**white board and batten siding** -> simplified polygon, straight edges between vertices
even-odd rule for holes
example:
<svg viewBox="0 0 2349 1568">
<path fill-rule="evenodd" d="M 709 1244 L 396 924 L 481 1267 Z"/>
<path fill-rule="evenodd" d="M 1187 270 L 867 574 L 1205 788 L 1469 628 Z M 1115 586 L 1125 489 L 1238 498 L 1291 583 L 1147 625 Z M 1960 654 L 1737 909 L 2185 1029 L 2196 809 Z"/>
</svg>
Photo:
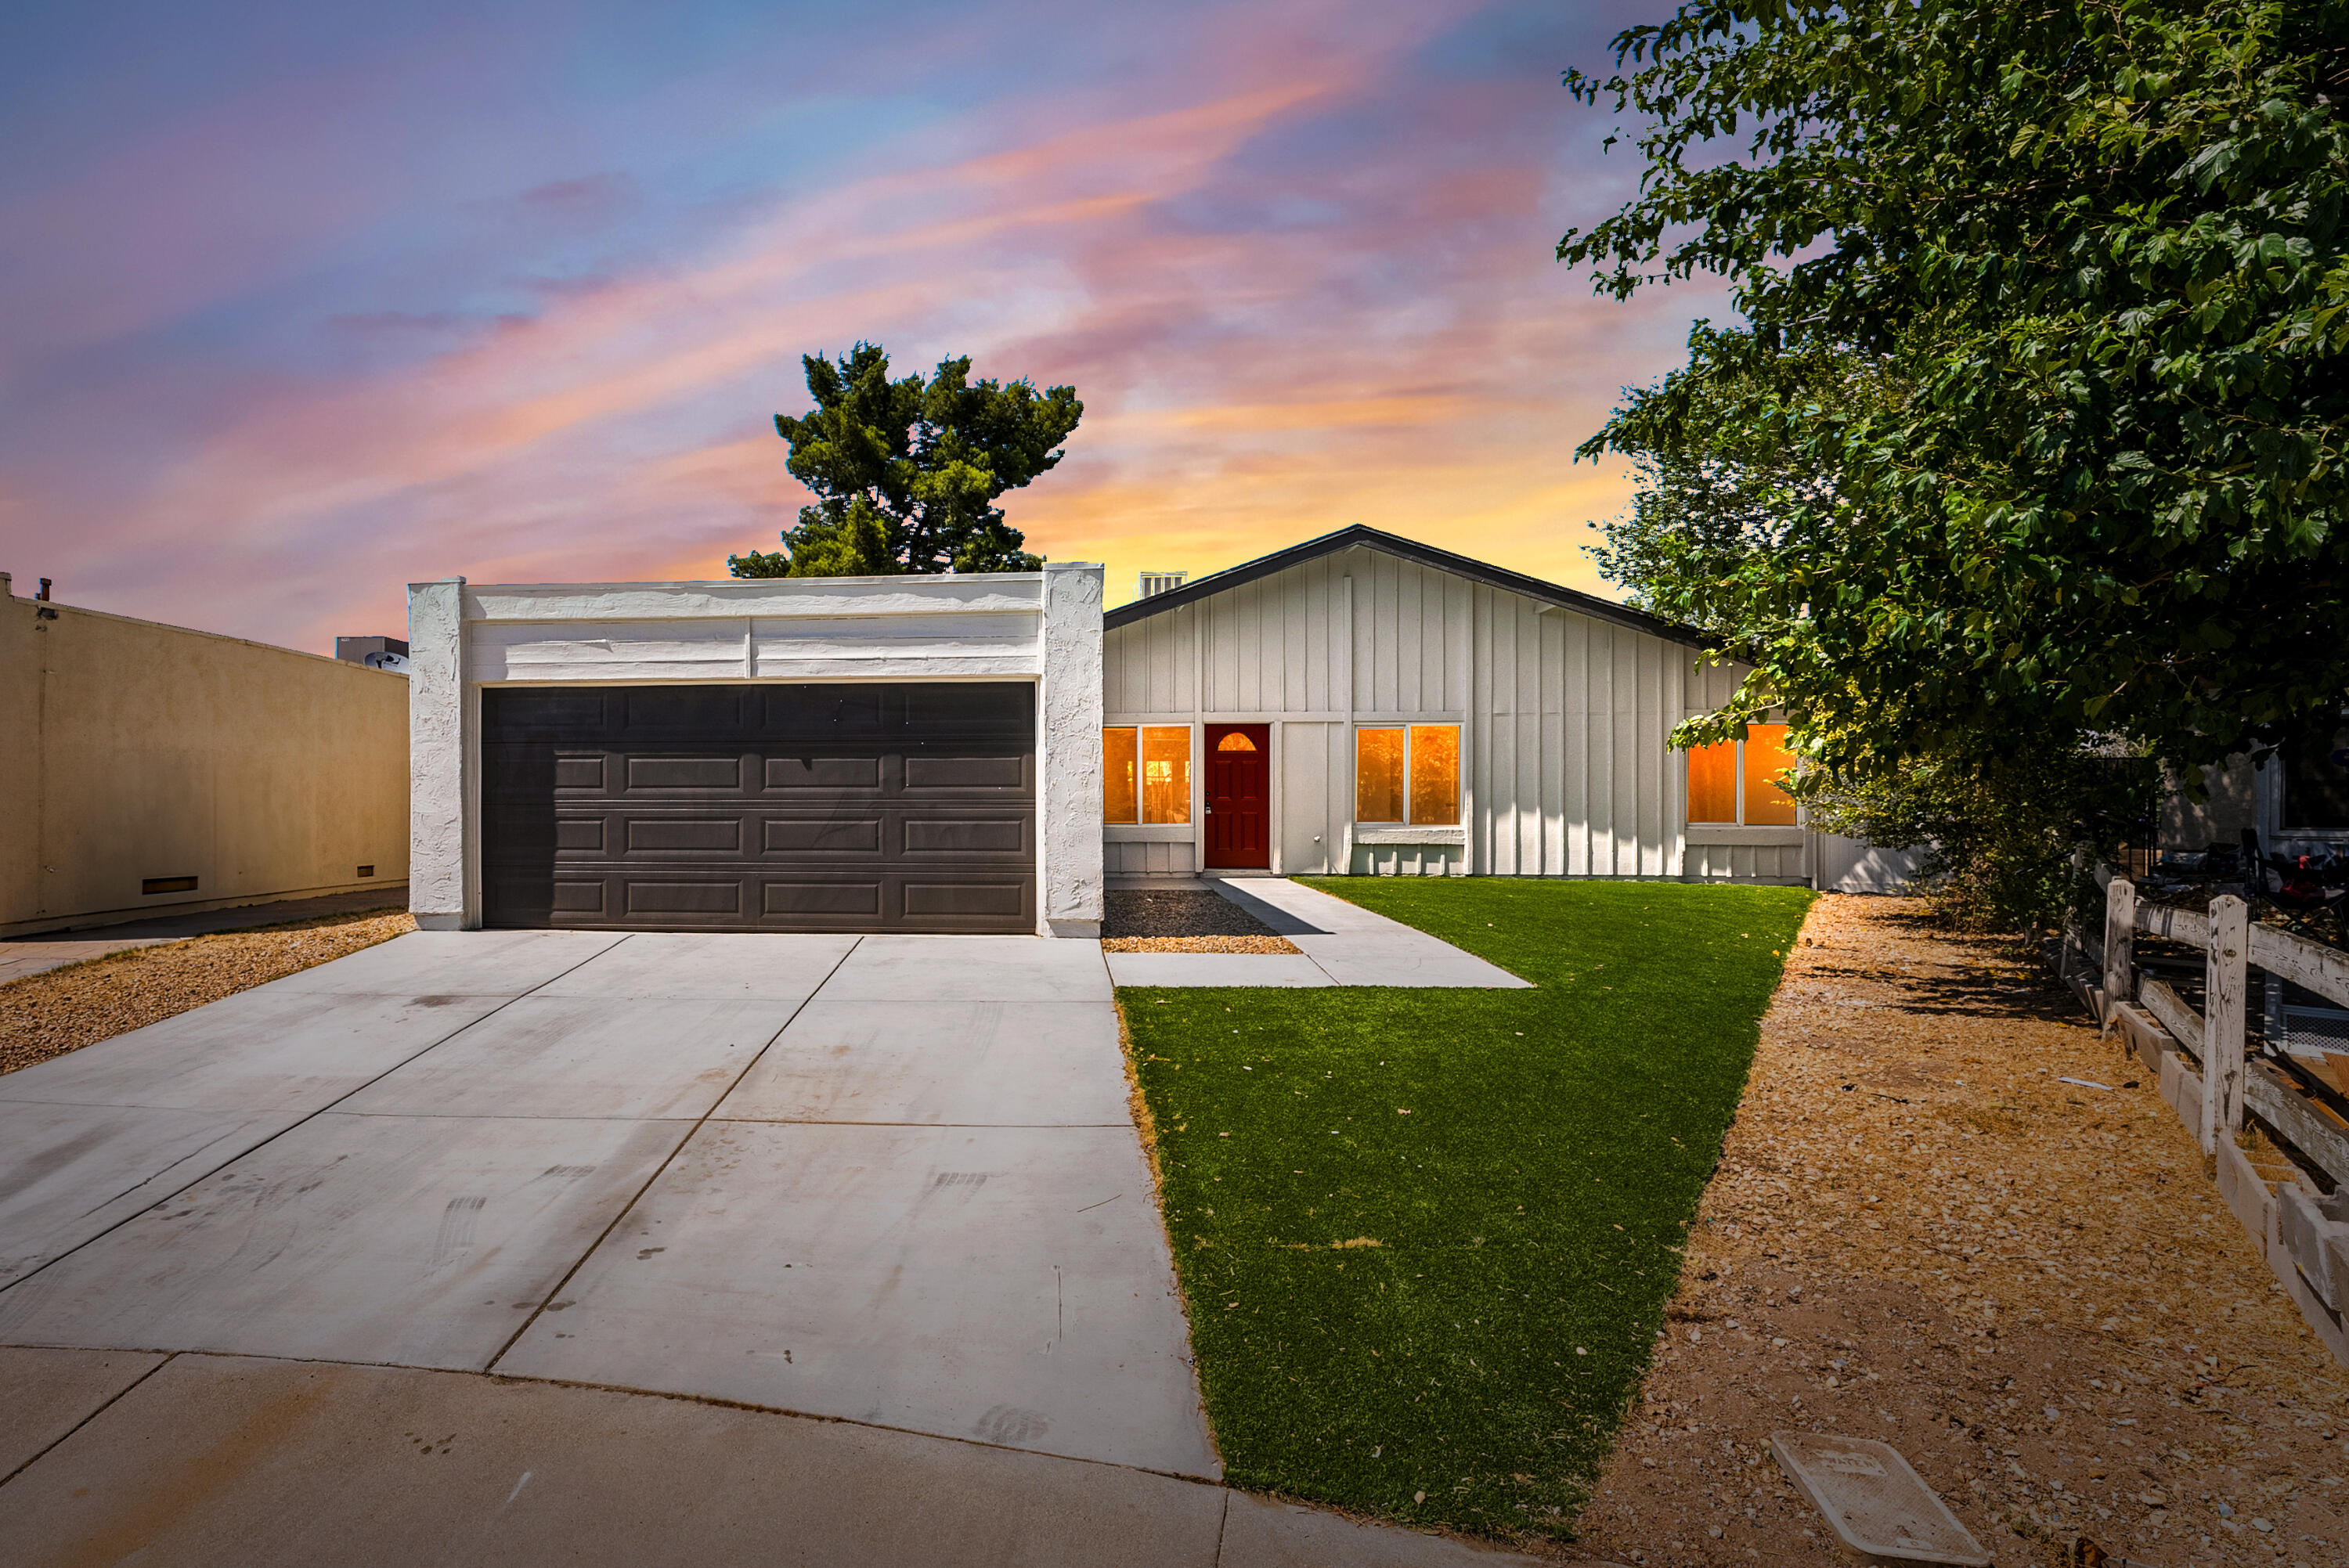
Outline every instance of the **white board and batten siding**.
<svg viewBox="0 0 2349 1568">
<path fill-rule="evenodd" d="M 1195 758 L 1206 723 L 1270 724 L 1275 873 L 1485 874 L 1800 882 L 1806 871 L 1801 830 L 1699 829 L 1695 846 L 1685 820 L 1685 757 L 1667 744 L 1673 726 L 1725 700 L 1742 670 L 1701 667 L 1698 649 L 1672 640 L 1369 547 L 1333 552 L 1109 630 L 1103 641 L 1105 724 L 1192 726 Z M 1463 727 L 1460 827 L 1366 826 L 1353 822 L 1355 727 L 1414 722 Z M 1105 871 L 1112 875 L 1186 875 L 1195 871 L 1202 802 L 1195 798 L 1190 825 L 1108 825 Z"/>
</svg>

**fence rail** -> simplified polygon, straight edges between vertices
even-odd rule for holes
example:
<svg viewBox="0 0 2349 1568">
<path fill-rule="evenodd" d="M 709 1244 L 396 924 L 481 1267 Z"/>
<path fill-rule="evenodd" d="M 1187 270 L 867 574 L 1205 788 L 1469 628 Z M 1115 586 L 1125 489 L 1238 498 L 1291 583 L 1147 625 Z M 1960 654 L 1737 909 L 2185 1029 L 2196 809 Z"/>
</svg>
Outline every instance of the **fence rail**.
<svg viewBox="0 0 2349 1568">
<path fill-rule="evenodd" d="M 2252 964 L 2321 995 L 2339 1006 L 2349 1007 L 2349 954 L 2314 944 L 2293 934 L 2265 926 L 2252 926 L 2250 934 L 2250 959 Z"/>
<path fill-rule="evenodd" d="M 2064 975 L 2108 1030 L 2117 1029 L 2159 1081 L 2161 1092 L 2197 1137 L 2222 1197 L 2259 1243 L 2271 1268 L 2336 1358 L 2349 1365 L 2349 1123 L 2294 1070 L 2290 1057 L 2270 1060 L 2251 1054 L 2246 1006 L 2254 968 L 2349 1007 L 2349 955 L 2284 931 L 2249 923 L 2247 904 L 2232 895 L 2213 900 L 2207 913 L 2137 903 L 2134 884 L 2099 866 L 2095 873 L 2107 899 L 2102 943 L 2075 928 L 2065 941 Z M 2205 958 L 2202 1006 L 2198 1011 L 2166 981 L 2138 973 L 2133 944 L 2140 934 L 2199 946 Z M 2282 1148 L 2300 1172 L 2278 1182 L 2263 1178 L 2238 1143 L 2249 1119 Z M 2070 973 L 2070 953 L 2093 956 L 2097 986 Z"/>
</svg>

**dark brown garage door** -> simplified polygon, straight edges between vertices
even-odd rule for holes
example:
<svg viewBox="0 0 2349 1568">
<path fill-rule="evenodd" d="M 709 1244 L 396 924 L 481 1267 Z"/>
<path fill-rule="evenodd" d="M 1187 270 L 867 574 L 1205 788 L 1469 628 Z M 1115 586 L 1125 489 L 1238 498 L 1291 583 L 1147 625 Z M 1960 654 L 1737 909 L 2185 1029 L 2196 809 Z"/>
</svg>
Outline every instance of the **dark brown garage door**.
<svg viewBox="0 0 2349 1568">
<path fill-rule="evenodd" d="M 1025 683 L 878 686 L 671 686 L 589 688 L 490 688 L 482 694 L 484 917 L 493 926 L 830 931 L 1032 932 L 1036 922 L 1033 686 Z"/>
</svg>

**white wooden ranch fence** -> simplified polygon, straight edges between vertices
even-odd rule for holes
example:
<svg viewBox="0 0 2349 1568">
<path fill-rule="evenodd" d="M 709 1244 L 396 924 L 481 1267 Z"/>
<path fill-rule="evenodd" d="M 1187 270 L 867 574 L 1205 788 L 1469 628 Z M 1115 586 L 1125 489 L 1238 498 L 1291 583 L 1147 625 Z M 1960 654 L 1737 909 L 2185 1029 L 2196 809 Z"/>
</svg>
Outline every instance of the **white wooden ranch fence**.
<svg viewBox="0 0 2349 1568">
<path fill-rule="evenodd" d="M 2103 940 L 2075 930 L 2066 940 L 2062 974 L 2108 1032 L 2118 1032 L 2159 1082 L 2160 1092 L 2200 1142 L 2208 1172 L 2310 1325 L 2337 1359 L 2349 1366 L 2349 1124 L 2288 1072 L 2248 1050 L 2246 999 L 2253 966 L 2349 1007 L 2349 954 L 2249 920 L 2245 901 L 2230 895 L 2213 899 L 2207 913 L 2137 903 L 2132 882 L 2099 871 L 2107 896 Z M 2139 975 L 2133 954 L 2139 933 L 2201 948 L 2205 958 L 2204 1008 L 2199 1013 L 2161 979 Z M 2248 1114 L 2302 1167 L 2275 1181 L 2263 1177 L 2237 1142 Z M 2074 974 L 2075 951 L 2095 963 L 2089 976 Z M 2328 1196 L 2305 1171 L 2313 1166 L 2335 1186 Z"/>
</svg>

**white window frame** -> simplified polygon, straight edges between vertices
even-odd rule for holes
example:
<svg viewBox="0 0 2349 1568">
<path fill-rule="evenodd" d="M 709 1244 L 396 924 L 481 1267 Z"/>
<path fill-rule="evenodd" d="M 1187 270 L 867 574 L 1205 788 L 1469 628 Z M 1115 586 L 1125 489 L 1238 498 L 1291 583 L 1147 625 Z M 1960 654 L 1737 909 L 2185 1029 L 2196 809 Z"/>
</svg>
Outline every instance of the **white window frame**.
<svg viewBox="0 0 2349 1568">
<path fill-rule="evenodd" d="M 1353 816 L 1357 842 L 1380 842 L 1376 835 L 1407 830 L 1415 834 L 1464 832 L 1466 746 L 1466 727 L 1461 720 L 1452 717 L 1358 721 L 1351 727 L 1354 744 L 1350 786 L 1355 797 Z M 1445 823 L 1423 824 L 1412 820 L 1412 730 L 1415 727 L 1450 727 L 1457 733 L 1454 780 L 1454 820 Z M 1404 817 L 1399 820 L 1370 820 L 1360 817 L 1360 738 L 1364 730 L 1400 730 L 1403 733 L 1402 799 Z"/>
<path fill-rule="evenodd" d="M 1199 793 L 1201 728 L 1197 725 L 1183 721 L 1164 722 L 1136 720 L 1133 722 L 1103 722 L 1101 731 L 1123 730 L 1135 735 L 1135 819 L 1131 821 L 1114 821 L 1103 817 L 1103 830 L 1122 830 L 1130 834 L 1140 829 L 1149 838 L 1187 838 L 1195 832 L 1201 813 Z M 1146 729 L 1176 730 L 1185 731 L 1189 764 L 1188 816 L 1185 821 L 1159 823 L 1143 820 L 1147 795 L 1140 736 Z M 1104 741 L 1101 757 L 1106 772 L 1106 748 Z"/>
<path fill-rule="evenodd" d="M 1730 822 L 1698 821 L 1690 817 L 1690 787 L 1687 773 L 1694 756 L 1693 748 L 1682 751 L 1683 828 L 1690 842 L 1794 842 L 1808 832 L 1806 809 L 1798 800 L 1795 805 L 1795 821 L 1792 824 L 1754 824 L 1747 822 L 1746 779 L 1746 737 L 1741 736 L 1733 741 L 1733 786 L 1736 820 Z M 1758 723 L 1781 724 L 1785 721 L 1775 718 L 1754 721 Z"/>
</svg>

